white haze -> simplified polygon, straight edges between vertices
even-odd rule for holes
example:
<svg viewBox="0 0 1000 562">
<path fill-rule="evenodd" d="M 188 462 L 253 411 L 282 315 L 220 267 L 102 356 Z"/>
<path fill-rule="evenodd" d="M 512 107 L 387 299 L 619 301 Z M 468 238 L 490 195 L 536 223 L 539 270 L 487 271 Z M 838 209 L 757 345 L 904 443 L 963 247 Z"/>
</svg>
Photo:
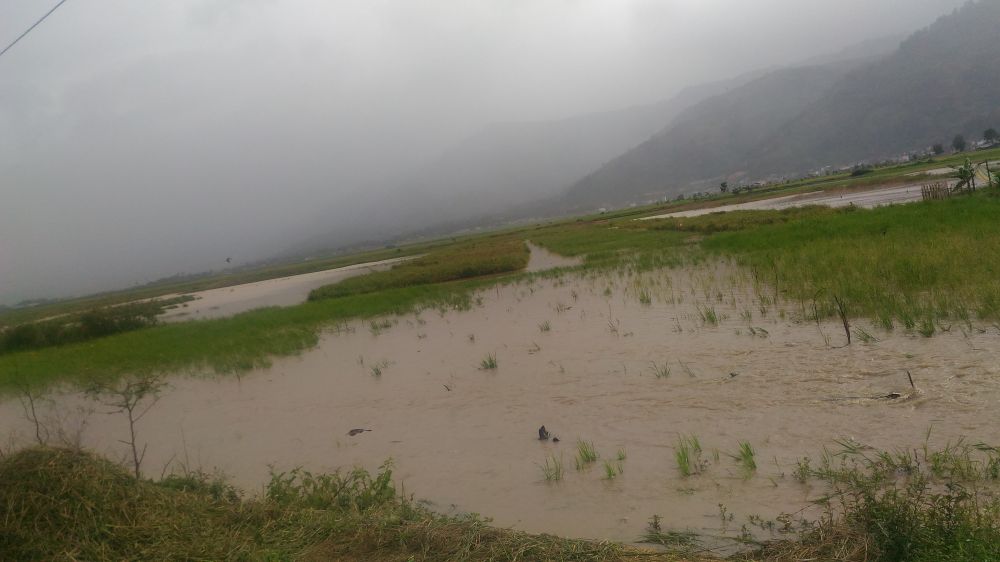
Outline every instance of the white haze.
<svg viewBox="0 0 1000 562">
<path fill-rule="evenodd" d="M 175 273 L 222 269 L 228 256 L 237 264 L 265 258 L 342 221 L 357 221 L 356 209 L 395 203 L 397 180 L 490 122 L 545 120 L 659 101 L 687 86 L 832 52 L 864 40 L 916 30 L 961 4 L 961 0 L 292 0 L 71 0 L 0 59 L 0 304 L 125 287 Z M 56 2 L 5 0 L 0 5 L 0 43 L 7 44 Z"/>
</svg>

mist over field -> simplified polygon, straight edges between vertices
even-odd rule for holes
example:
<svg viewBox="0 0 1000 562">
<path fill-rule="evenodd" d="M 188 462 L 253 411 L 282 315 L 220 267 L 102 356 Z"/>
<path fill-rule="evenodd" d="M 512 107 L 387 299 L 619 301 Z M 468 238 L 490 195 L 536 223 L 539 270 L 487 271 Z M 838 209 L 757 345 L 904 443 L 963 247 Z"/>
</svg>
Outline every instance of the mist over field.
<svg viewBox="0 0 1000 562">
<path fill-rule="evenodd" d="M 791 66 L 888 38 L 890 45 L 962 5 L 964 0 L 765 0 L 746 3 L 718 0 L 371 1 L 183 0 L 155 3 L 120 0 L 70 0 L 0 60 L 0 304 L 122 288 L 178 273 L 221 269 L 266 258 L 382 241 L 444 223 L 455 224 L 562 194 L 576 182 L 652 136 L 700 101 L 750 84 L 763 70 Z M 0 44 L 7 45 L 52 6 L 33 0 L 7 0 L 0 7 Z M 609 183 L 637 176 L 608 170 Z M 824 119 L 802 121 L 802 130 Z"/>
</svg>

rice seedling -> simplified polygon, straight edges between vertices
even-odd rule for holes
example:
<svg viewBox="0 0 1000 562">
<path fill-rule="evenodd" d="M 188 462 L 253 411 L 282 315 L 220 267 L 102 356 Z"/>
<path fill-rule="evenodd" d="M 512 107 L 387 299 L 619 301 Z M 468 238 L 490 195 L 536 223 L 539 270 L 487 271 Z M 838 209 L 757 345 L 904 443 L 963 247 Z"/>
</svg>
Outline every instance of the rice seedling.
<svg viewBox="0 0 1000 562">
<path fill-rule="evenodd" d="M 880 341 L 871 334 L 862 328 L 856 326 L 853 331 L 858 340 L 863 343 L 868 344 L 876 343 Z"/>
<path fill-rule="evenodd" d="M 749 442 L 739 442 L 739 452 L 734 456 L 737 462 L 741 467 L 744 473 L 744 477 L 748 478 L 756 472 L 757 468 L 755 457 L 755 451 Z"/>
<path fill-rule="evenodd" d="M 623 473 L 623 466 L 620 461 L 616 462 L 605 460 L 603 464 L 604 472 L 604 480 L 613 480 Z"/>
<path fill-rule="evenodd" d="M 497 358 L 495 353 L 490 353 L 480 362 L 480 370 L 496 370 L 498 366 Z"/>
<path fill-rule="evenodd" d="M 639 302 L 645 306 L 650 306 L 652 303 L 652 297 L 650 292 L 646 289 L 642 289 L 639 293 L 638 298 Z"/>
<path fill-rule="evenodd" d="M 655 361 L 651 362 L 652 370 L 654 375 L 657 379 L 668 378 L 671 373 L 671 369 L 668 363 L 664 363 L 661 365 L 657 364 Z"/>
<path fill-rule="evenodd" d="M 378 336 L 386 330 L 390 328 L 395 324 L 389 319 L 383 319 L 381 320 L 374 320 L 370 321 L 369 326 L 369 330 L 373 336 Z"/>
<path fill-rule="evenodd" d="M 920 323 L 918 330 L 919 334 L 924 337 L 932 337 L 935 333 L 936 329 L 934 321 L 931 319 L 922 319 Z"/>
<path fill-rule="evenodd" d="M 370 367 L 370 375 L 376 378 L 381 377 L 386 369 L 392 365 L 388 360 L 384 360 L 371 366 Z"/>
<path fill-rule="evenodd" d="M 691 378 L 697 377 L 688 364 L 678 359 L 678 362 L 684 372 Z"/>
<path fill-rule="evenodd" d="M 719 325 L 719 316 L 714 306 L 704 305 L 706 306 L 699 306 L 698 310 L 701 320 L 704 325 L 715 326 Z"/>
<path fill-rule="evenodd" d="M 687 436 L 678 436 L 677 444 L 675 446 L 675 458 L 679 471 L 683 477 L 688 477 L 693 475 L 702 473 L 707 467 L 707 463 L 701 458 L 702 450 L 700 442 L 695 435 Z"/>
<path fill-rule="evenodd" d="M 538 325 L 539 331 L 544 333 L 547 332 L 551 331 L 551 326 L 550 322 L 547 320 L 545 321 L 544 321 Z"/>
<path fill-rule="evenodd" d="M 625 448 L 619 448 L 617 452 L 617 460 L 620 461 L 625 461 L 627 457 Z"/>
<path fill-rule="evenodd" d="M 592 442 L 587 442 L 581 439 L 577 443 L 577 453 L 575 461 L 576 467 L 577 470 L 581 470 L 598 460 L 599 456 Z"/>
<path fill-rule="evenodd" d="M 564 473 L 564 468 L 562 458 L 551 455 L 545 459 L 545 463 L 543 465 L 539 465 L 544 478 L 548 482 L 553 482 L 562 480 Z"/>
<path fill-rule="evenodd" d="M 699 546 L 699 540 L 697 534 L 689 531 L 682 531 L 664 530 L 662 527 L 661 518 L 657 515 L 653 515 L 650 520 L 645 531 L 641 537 L 641 542 L 651 544 L 659 545 L 665 547 L 670 551 L 682 554 L 694 552 Z"/>
</svg>

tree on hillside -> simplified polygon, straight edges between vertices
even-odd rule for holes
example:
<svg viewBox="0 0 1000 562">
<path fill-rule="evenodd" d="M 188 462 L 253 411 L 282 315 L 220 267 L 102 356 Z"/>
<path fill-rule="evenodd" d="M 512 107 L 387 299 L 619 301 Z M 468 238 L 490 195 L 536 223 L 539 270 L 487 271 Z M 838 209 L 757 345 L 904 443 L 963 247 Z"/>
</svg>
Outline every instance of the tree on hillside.
<svg viewBox="0 0 1000 562">
<path fill-rule="evenodd" d="M 728 192 L 728 182 L 725 181 L 720 184 L 720 190 L 723 194 Z"/>
<path fill-rule="evenodd" d="M 1000 134 L 998 134 L 997 130 L 992 127 L 983 132 L 983 139 L 989 142 L 993 143 L 1000 139 Z"/>
<path fill-rule="evenodd" d="M 961 134 L 955 136 L 952 143 L 952 148 L 957 152 L 964 152 L 967 147 L 967 143 L 963 135 L 959 135 Z"/>
<path fill-rule="evenodd" d="M 940 155 L 942 154 L 946 151 L 941 143 L 937 143 L 933 145 L 932 150 L 935 155 Z"/>
</svg>

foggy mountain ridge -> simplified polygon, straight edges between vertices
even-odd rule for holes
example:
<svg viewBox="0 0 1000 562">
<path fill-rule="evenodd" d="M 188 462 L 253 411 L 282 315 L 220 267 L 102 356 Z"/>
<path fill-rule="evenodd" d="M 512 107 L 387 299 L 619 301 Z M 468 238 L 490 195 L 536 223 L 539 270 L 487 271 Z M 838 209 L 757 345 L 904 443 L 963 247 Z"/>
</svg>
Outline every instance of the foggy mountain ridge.
<svg viewBox="0 0 1000 562">
<path fill-rule="evenodd" d="M 823 67 L 805 66 L 810 60 L 786 69 L 771 68 L 744 73 L 736 77 L 686 88 L 673 97 L 657 103 L 551 121 L 494 123 L 454 146 L 432 163 L 416 171 L 395 201 L 357 213 L 360 220 L 344 223 L 291 247 L 284 253 L 290 256 L 323 252 L 344 244 L 365 241 L 369 248 L 389 240 L 426 237 L 529 218 L 540 218 L 594 208 L 594 200 L 574 194 L 567 200 L 565 192 L 587 175 L 654 141 L 663 131 L 699 117 L 698 107 L 711 116 L 728 97 L 757 84 L 762 102 L 776 101 L 777 109 L 789 109 L 783 92 L 812 93 L 812 100 L 850 69 L 886 55 L 898 46 L 899 36 L 870 40 L 815 59 L 826 62 Z M 382 219 L 392 221 L 394 232 L 387 232 Z M 379 218 L 369 223 L 361 216 Z M 762 114 L 765 121 L 779 122 Z M 798 77 L 807 83 L 801 84 L 793 81 Z M 372 222 L 380 222 L 380 228 L 373 228 Z"/>
<path fill-rule="evenodd" d="M 655 103 L 549 121 L 510 122 L 492 123 L 448 149 L 432 162 L 415 170 L 392 191 L 399 193 L 393 200 L 359 208 L 353 221 L 339 221 L 336 226 L 290 247 L 285 255 L 309 254 L 366 241 L 369 245 L 401 236 L 430 235 L 526 216 L 520 209 L 542 199 L 557 197 L 573 182 L 622 153 L 638 145 L 666 126 L 685 110 L 705 99 L 737 88 L 763 75 L 768 71 L 754 71 L 729 79 L 688 87 L 671 98 Z"/>
<path fill-rule="evenodd" d="M 572 186 L 561 203 L 563 208 L 575 209 L 617 205 L 656 196 L 673 196 L 696 191 L 691 182 L 722 179 L 740 171 L 758 179 L 772 174 L 801 174 L 826 165 L 844 165 L 859 161 L 886 158 L 927 147 L 936 142 L 948 145 L 955 134 L 977 139 L 986 128 L 1000 124 L 1000 8 L 1000 2 L 971 3 L 908 37 L 891 55 L 861 64 L 836 62 L 831 65 L 781 70 L 722 96 L 707 100 L 683 113 L 674 124 Z"/>
</svg>

